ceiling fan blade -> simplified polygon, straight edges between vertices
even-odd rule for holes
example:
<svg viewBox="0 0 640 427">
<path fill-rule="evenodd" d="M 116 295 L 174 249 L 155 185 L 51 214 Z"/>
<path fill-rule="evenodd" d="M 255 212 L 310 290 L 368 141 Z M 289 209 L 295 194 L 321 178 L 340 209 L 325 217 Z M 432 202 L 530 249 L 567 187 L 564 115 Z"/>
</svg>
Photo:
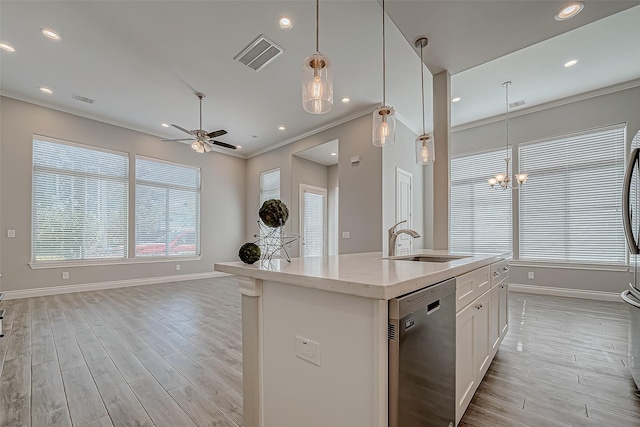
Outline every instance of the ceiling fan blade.
<svg viewBox="0 0 640 427">
<path fill-rule="evenodd" d="M 160 141 L 167 142 L 175 142 L 190 141 L 194 139 L 192 138 L 179 138 L 175 139 L 163 139 Z"/>
<path fill-rule="evenodd" d="M 188 134 L 193 135 L 193 132 L 186 129 L 180 126 L 173 124 L 170 125 Z"/>
<path fill-rule="evenodd" d="M 209 138 L 213 138 L 221 136 L 227 134 L 227 131 L 222 129 L 220 130 L 214 131 L 207 134 L 208 139 Z"/>
<path fill-rule="evenodd" d="M 223 147 L 235 150 L 238 148 L 234 145 L 228 144 L 223 142 L 210 140 L 209 142 L 212 144 L 214 144 Z"/>
</svg>

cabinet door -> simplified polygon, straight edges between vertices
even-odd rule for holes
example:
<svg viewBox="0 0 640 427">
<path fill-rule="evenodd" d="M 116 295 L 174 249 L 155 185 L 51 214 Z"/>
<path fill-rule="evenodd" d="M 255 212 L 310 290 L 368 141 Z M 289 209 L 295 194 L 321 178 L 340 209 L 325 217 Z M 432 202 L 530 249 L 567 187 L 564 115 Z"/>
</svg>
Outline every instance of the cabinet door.
<svg viewBox="0 0 640 427">
<path fill-rule="evenodd" d="M 491 300 L 491 292 L 486 292 L 471 305 L 475 311 L 473 324 L 474 334 L 473 340 L 474 354 L 474 364 L 477 382 L 481 381 L 490 364 L 492 353 L 491 354 L 492 343 L 490 339 L 490 322 Z"/>
<path fill-rule="evenodd" d="M 508 330 L 508 283 L 506 280 L 498 287 L 499 291 L 499 314 L 500 336 L 502 339 Z"/>
<path fill-rule="evenodd" d="M 475 392 L 477 387 L 476 383 L 474 349 L 474 317 L 476 310 L 473 303 L 457 313 L 456 318 L 456 424 L 460 421 Z"/>
<path fill-rule="evenodd" d="M 500 343 L 500 333 L 502 328 L 500 321 L 500 313 L 502 306 L 500 303 L 500 292 L 502 288 L 500 284 L 492 288 L 490 293 L 491 297 L 490 310 L 490 333 L 489 337 L 491 345 L 491 353 L 492 357 L 496 353 Z"/>
</svg>

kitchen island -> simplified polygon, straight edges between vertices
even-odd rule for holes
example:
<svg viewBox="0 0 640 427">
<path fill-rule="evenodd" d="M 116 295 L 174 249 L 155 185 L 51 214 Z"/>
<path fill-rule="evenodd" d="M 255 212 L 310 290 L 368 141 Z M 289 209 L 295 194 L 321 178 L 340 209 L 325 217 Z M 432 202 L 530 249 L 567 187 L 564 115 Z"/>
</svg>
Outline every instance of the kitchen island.
<svg viewBox="0 0 640 427">
<path fill-rule="evenodd" d="M 459 278 L 456 288 L 456 306 L 460 313 L 482 311 L 473 305 L 480 297 L 489 298 L 493 282 L 492 274 L 500 276 L 499 267 L 508 270 L 504 255 L 470 255 L 444 262 L 430 262 L 401 260 L 406 257 L 383 258 L 381 252 L 323 257 L 295 258 L 289 263 L 283 260 L 248 265 L 240 262 L 215 264 L 215 270 L 236 275 L 242 297 L 244 427 L 327 427 L 383 427 L 388 425 L 388 301 L 454 277 Z M 477 375 L 461 366 L 461 373 L 472 376 L 468 385 L 456 380 L 456 396 L 462 413 L 455 415 L 458 422 L 479 381 Z M 473 364 L 479 359 L 471 341 L 467 349 L 458 342 L 458 351 Z M 422 250 L 416 253 L 441 257 L 453 255 L 445 251 Z M 465 362 L 456 356 L 456 369 Z M 489 325 L 487 325 L 487 349 L 491 346 L 489 342 Z M 488 364 L 486 359 L 480 369 L 486 371 Z M 487 310 L 486 320 L 492 317 Z"/>
</svg>

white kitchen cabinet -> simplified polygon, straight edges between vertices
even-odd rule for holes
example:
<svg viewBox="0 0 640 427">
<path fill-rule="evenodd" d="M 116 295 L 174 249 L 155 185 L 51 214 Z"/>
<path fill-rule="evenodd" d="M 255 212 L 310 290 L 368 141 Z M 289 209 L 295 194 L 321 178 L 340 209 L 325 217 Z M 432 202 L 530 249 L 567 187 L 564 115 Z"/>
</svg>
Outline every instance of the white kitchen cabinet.
<svg viewBox="0 0 640 427">
<path fill-rule="evenodd" d="M 474 319 L 476 310 L 473 305 L 469 305 L 457 313 L 456 318 L 456 424 L 458 423 L 470 402 L 477 388 L 476 383 L 474 345 Z"/>
<path fill-rule="evenodd" d="M 494 263 L 490 266 L 467 273 L 457 287 L 456 346 L 456 424 L 460 421 L 479 385 L 487 371 L 508 329 L 508 282 L 509 260 Z M 479 289 L 485 291 L 480 294 Z"/>
</svg>

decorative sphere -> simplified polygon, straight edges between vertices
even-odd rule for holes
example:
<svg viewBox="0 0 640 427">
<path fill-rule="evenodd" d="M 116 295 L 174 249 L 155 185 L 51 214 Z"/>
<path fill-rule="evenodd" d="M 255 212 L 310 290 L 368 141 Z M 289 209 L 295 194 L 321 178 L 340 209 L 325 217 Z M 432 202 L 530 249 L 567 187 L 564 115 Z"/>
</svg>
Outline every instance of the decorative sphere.
<svg viewBox="0 0 640 427">
<path fill-rule="evenodd" d="M 258 245 L 254 243 L 246 243 L 242 245 L 239 251 L 239 257 L 243 262 L 248 264 L 252 264 L 259 260 L 261 255 L 261 251 Z"/>
<path fill-rule="evenodd" d="M 284 225 L 288 219 L 289 213 L 287 206 L 280 200 L 276 199 L 272 199 L 265 201 L 259 211 L 259 216 L 263 223 L 269 227 L 274 228 L 279 227 Z"/>
</svg>

